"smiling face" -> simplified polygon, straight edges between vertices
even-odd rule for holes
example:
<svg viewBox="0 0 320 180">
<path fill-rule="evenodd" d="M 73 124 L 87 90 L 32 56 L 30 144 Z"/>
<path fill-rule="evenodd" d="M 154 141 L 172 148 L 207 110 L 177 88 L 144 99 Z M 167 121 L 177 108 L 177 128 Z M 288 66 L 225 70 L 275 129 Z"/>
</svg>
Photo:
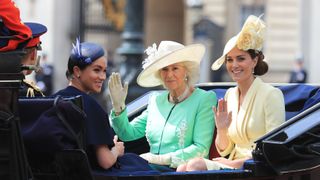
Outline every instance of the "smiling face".
<svg viewBox="0 0 320 180">
<path fill-rule="evenodd" d="M 186 86 L 186 82 L 185 80 L 187 72 L 185 66 L 182 64 L 184 63 L 176 63 L 165 67 L 160 70 L 160 78 L 161 78 L 163 82 L 165 87 L 170 91 L 174 91 L 178 92 L 178 95 L 181 92 L 183 92 Z"/>
<path fill-rule="evenodd" d="M 106 78 L 106 70 L 107 66 L 106 59 L 105 57 L 100 57 L 100 58 L 96 60 L 91 64 L 82 70 L 80 70 L 76 65 L 74 68 L 74 74 L 79 81 L 78 82 L 76 86 L 77 88 L 86 93 L 91 92 L 97 93 L 101 92 L 102 87 L 103 83 Z"/>
<path fill-rule="evenodd" d="M 229 74 L 233 80 L 239 84 L 239 83 L 252 82 L 254 78 L 253 73 L 253 71 L 257 63 L 257 58 L 252 59 L 248 52 L 241 50 L 236 47 L 235 46 L 226 56 L 226 68 Z"/>
</svg>

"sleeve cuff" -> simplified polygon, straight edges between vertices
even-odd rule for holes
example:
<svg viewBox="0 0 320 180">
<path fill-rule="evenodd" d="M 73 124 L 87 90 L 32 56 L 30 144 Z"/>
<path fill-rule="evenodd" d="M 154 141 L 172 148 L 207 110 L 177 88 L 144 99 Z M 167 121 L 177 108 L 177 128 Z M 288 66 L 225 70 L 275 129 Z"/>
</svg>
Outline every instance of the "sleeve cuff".
<svg viewBox="0 0 320 180">
<path fill-rule="evenodd" d="M 118 127 L 119 125 L 120 127 L 123 120 L 124 119 L 126 119 L 127 110 L 126 108 L 118 115 L 115 114 L 114 110 L 111 110 L 109 117 L 109 120 L 110 124 L 114 129 Z"/>
<path fill-rule="evenodd" d="M 219 154 L 223 157 L 228 156 L 230 154 L 234 147 L 234 143 L 232 143 L 229 139 L 229 143 L 226 149 L 221 151 L 217 146 L 216 148 Z"/>
<path fill-rule="evenodd" d="M 117 114 L 115 113 L 114 109 L 112 109 L 110 115 L 111 119 L 113 119 L 121 117 L 125 114 L 127 113 L 127 108 L 125 107 L 119 115 L 115 115 Z"/>
</svg>

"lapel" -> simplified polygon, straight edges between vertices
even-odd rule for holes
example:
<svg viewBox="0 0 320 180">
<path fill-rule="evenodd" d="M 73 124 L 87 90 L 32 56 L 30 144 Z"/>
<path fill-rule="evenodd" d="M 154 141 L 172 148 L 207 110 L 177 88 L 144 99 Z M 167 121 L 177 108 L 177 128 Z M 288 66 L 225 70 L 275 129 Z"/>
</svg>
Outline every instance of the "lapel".
<svg viewBox="0 0 320 180">
<path fill-rule="evenodd" d="M 256 96 L 257 93 L 261 83 L 261 81 L 257 76 L 254 81 L 250 87 L 244 99 L 242 104 L 239 109 L 239 91 L 237 87 L 235 92 L 236 98 L 235 111 L 233 112 L 233 116 L 235 119 L 237 132 L 241 139 L 249 143 L 249 139 L 246 132 L 247 132 L 247 125 L 249 121 L 252 116 L 252 111 L 254 107 L 254 103 Z"/>
</svg>

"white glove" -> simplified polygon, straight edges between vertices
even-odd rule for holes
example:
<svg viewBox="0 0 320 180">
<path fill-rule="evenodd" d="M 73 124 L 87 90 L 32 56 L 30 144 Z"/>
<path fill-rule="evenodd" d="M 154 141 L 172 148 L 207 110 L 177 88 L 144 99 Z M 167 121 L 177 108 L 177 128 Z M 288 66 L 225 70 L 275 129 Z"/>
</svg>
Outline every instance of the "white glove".
<svg viewBox="0 0 320 180">
<path fill-rule="evenodd" d="M 108 85 L 108 87 L 112 103 L 113 109 L 116 114 L 120 114 L 123 110 L 125 107 L 125 100 L 127 95 L 128 89 L 128 83 L 125 83 L 124 86 L 122 86 L 120 74 L 119 73 L 115 73 L 113 72 L 109 78 Z"/>
<path fill-rule="evenodd" d="M 170 165 L 171 161 L 171 156 L 170 154 L 158 155 L 153 154 L 149 152 L 150 153 L 145 153 L 140 155 L 140 157 L 141 157 L 149 162 L 149 163 L 161 165 Z"/>
</svg>

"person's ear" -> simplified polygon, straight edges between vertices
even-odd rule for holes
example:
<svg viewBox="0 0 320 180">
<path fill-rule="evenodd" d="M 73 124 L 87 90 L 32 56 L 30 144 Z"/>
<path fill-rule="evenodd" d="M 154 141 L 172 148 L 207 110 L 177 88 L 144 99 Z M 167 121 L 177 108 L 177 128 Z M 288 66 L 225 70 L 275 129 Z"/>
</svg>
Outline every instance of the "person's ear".
<svg viewBox="0 0 320 180">
<path fill-rule="evenodd" d="M 254 67 L 253 65 L 254 69 L 257 65 L 258 61 L 258 56 L 253 59 L 254 63 Z"/>
<path fill-rule="evenodd" d="M 78 78 L 80 78 L 81 73 L 81 69 L 77 66 L 74 66 L 73 69 L 73 75 Z"/>
<path fill-rule="evenodd" d="M 31 57 L 31 59 L 34 63 L 37 59 L 37 52 L 36 48 L 33 48 L 30 55 Z"/>
</svg>

